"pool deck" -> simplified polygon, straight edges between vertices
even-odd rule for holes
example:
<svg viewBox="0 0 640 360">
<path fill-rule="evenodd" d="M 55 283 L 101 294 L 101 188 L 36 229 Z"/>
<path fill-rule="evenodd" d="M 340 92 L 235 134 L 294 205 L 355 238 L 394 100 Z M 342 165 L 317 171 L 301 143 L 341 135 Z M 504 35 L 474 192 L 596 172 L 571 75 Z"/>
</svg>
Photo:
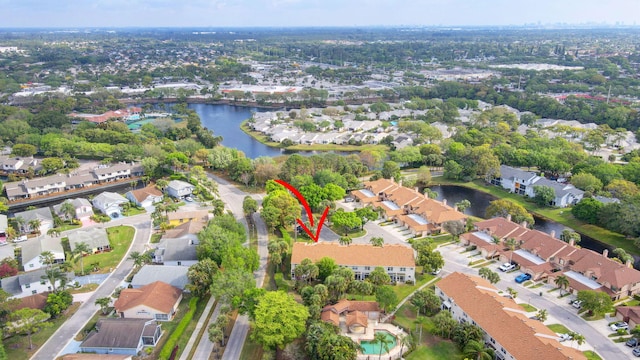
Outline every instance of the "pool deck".
<svg viewBox="0 0 640 360">
<path fill-rule="evenodd" d="M 397 345 L 387 353 L 382 355 L 382 360 L 394 360 L 402 358 L 400 340 L 402 336 L 406 335 L 402 328 L 388 323 L 380 323 L 376 321 L 371 321 L 367 327 L 365 333 L 361 334 L 353 334 L 342 330 L 343 335 L 350 337 L 355 342 L 359 344 L 361 340 L 373 340 L 375 330 L 385 330 L 396 336 L 397 341 Z M 371 360 L 378 359 L 379 355 L 364 355 L 359 352 L 357 359 L 360 360 Z M 409 350 L 405 346 L 405 351 Z"/>
</svg>

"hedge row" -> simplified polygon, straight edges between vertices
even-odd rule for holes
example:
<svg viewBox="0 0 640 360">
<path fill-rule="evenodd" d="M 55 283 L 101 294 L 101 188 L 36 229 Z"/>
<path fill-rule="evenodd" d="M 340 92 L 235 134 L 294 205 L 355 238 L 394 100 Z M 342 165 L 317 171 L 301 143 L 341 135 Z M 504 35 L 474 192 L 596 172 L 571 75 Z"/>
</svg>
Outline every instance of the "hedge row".
<svg viewBox="0 0 640 360">
<path fill-rule="evenodd" d="M 196 310 L 198 299 L 197 297 L 193 297 L 189 303 L 189 310 L 184 316 L 179 323 L 164 345 L 159 355 L 159 359 L 165 360 L 169 359 L 177 341 L 182 335 L 185 329 L 191 321 Z"/>
</svg>

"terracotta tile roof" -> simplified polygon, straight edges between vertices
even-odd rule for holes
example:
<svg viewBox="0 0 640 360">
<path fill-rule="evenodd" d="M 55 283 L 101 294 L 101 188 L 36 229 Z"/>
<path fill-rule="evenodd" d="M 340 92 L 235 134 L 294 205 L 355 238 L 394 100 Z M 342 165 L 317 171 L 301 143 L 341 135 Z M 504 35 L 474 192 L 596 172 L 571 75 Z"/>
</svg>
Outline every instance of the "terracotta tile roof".
<svg viewBox="0 0 640 360">
<path fill-rule="evenodd" d="M 132 359 L 132 355 L 101 354 L 81 353 L 76 353 L 74 354 L 66 354 L 61 357 L 62 360 L 128 360 Z"/>
<path fill-rule="evenodd" d="M 162 238 L 179 238 L 191 234 L 197 234 L 207 225 L 207 221 L 201 220 L 192 220 L 176 226 L 172 229 L 166 231 Z"/>
<path fill-rule="evenodd" d="M 474 224 L 478 230 L 485 231 L 483 230 L 488 230 L 489 233 L 498 237 L 501 239 L 504 239 L 508 237 L 516 237 L 512 235 L 520 234 L 523 229 L 521 226 L 502 217 L 498 217 L 478 222 Z"/>
<path fill-rule="evenodd" d="M 323 242 L 313 243 L 295 242 L 293 246 L 291 264 L 300 264 L 303 259 L 308 258 L 315 262 L 324 257 L 333 258 L 338 265 L 367 266 L 390 266 L 415 267 L 414 251 L 409 247 L 402 245 L 386 245 L 383 247 L 377 247 L 367 244 L 360 244 L 345 246 L 334 243 Z"/>
<path fill-rule="evenodd" d="M 628 284 L 634 284 L 640 282 L 640 271 L 616 262 L 605 256 L 586 249 L 580 249 L 573 253 L 570 257 L 575 263 L 571 266 L 572 270 L 582 273 L 589 277 L 592 273 L 597 278 L 596 281 L 601 284 L 610 284 L 615 287 L 620 288 Z"/>
<path fill-rule="evenodd" d="M 323 311 L 321 315 L 321 320 L 326 322 L 330 322 L 337 326 L 339 326 L 340 320 L 339 321 L 339 316 L 338 314 L 331 311 Z"/>
<path fill-rule="evenodd" d="M 150 196 L 163 196 L 163 193 L 154 186 L 150 185 L 143 188 L 131 191 L 131 193 L 138 202 L 141 202 L 145 200 Z"/>
<path fill-rule="evenodd" d="M 368 318 L 367 315 L 359 311 L 355 311 L 348 313 L 346 316 L 346 325 L 349 327 L 353 325 L 359 325 L 363 327 L 367 327 L 368 322 Z"/>
<path fill-rule="evenodd" d="M 523 309 L 512 300 L 498 294 L 497 289 L 484 279 L 477 277 L 455 272 L 436 283 L 436 287 L 442 290 L 458 306 L 490 336 L 495 340 L 516 359 L 543 359 L 548 360 L 587 359 L 582 353 L 572 348 L 566 347 L 559 343 L 556 334 L 538 321 L 529 319 Z"/>
<path fill-rule="evenodd" d="M 631 321 L 639 325 L 640 321 L 640 306 L 620 306 L 616 307 L 616 313 L 617 313 L 621 314 L 624 318 L 628 318 L 627 322 Z"/>
<path fill-rule="evenodd" d="M 167 216 L 169 221 L 184 219 L 199 219 L 201 220 L 208 219 L 210 213 L 206 210 L 193 210 L 191 211 L 183 211 L 169 212 Z"/>
<path fill-rule="evenodd" d="M 337 314 L 340 314 L 346 311 L 359 311 L 363 312 L 376 311 L 381 311 L 376 301 L 353 301 L 342 299 L 337 303 L 333 305 L 327 305 L 321 310 L 324 312 L 331 311 Z"/>
<path fill-rule="evenodd" d="M 19 304 L 13 310 L 18 310 L 23 308 L 38 309 L 43 310 L 46 305 L 47 300 L 49 292 L 45 292 L 43 293 L 39 293 L 25 297 L 21 298 Z"/>
<path fill-rule="evenodd" d="M 400 186 L 392 180 L 388 179 L 379 179 L 377 180 L 364 183 L 365 188 L 371 191 L 377 196 L 378 193 L 385 191 L 390 191 Z"/>
<path fill-rule="evenodd" d="M 163 282 L 157 281 L 136 289 L 122 289 L 120 296 L 114 304 L 116 311 L 121 312 L 140 305 L 144 305 L 165 313 L 170 313 L 173 307 L 182 294 L 182 290 Z"/>
</svg>

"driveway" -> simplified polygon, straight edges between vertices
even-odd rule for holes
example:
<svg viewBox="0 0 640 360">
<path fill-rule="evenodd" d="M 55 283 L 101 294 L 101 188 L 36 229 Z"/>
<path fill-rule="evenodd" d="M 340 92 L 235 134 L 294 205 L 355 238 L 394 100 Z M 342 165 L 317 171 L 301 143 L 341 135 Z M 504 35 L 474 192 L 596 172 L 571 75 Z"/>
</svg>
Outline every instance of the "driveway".
<svg viewBox="0 0 640 360">
<path fill-rule="evenodd" d="M 123 260 L 101 285 L 95 290 L 91 296 L 82 303 L 75 314 L 65 322 L 31 358 L 37 360 L 49 360 L 56 357 L 51 354 L 64 355 L 60 353 L 66 348 L 66 346 L 85 325 L 100 307 L 95 305 L 95 299 L 110 296 L 116 288 L 122 283 L 133 267 L 133 261 L 128 259 L 129 252 L 134 251 L 143 252 L 151 236 L 151 220 L 148 214 L 141 214 L 136 216 L 110 221 L 109 226 L 124 225 L 128 225 L 132 226 L 136 229 L 134 239 Z"/>
<path fill-rule="evenodd" d="M 606 329 L 606 320 L 588 322 L 582 319 L 568 302 L 568 297 L 558 298 L 559 292 L 547 292 L 555 287 L 547 285 L 533 289 L 524 286 L 515 282 L 515 277 L 521 273 L 520 271 L 505 273 L 497 269 L 500 263 L 496 262 L 488 267 L 500 274 L 501 280 L 493 285 L 504 292 L 509 286 L 518 292 L 516 301 L 528 303 L 538 309 L 546 309 L 550 318 L 544 324 L 559 323 L 576 332 L 581 334 L 585 337 L 586 343 L 578 347 L 575 342 L 564 342 L 565 346 L 573 346 L 582 351 L 593 349 L 604 359 L 632 359 L 631 351 L 623 351 L 624 344 L 620 345 L 613 342 L 607 335 L 612 333 Z M 464 247 L 454 244 L 449 244 L 438 248 L 446 261 L 440 276 L 445 276 L 452 272 L 460 272 L 469 274 L 478 275 L 478 268 L 469 268 L 470 253 L 463 253 Z"/>
</svg>

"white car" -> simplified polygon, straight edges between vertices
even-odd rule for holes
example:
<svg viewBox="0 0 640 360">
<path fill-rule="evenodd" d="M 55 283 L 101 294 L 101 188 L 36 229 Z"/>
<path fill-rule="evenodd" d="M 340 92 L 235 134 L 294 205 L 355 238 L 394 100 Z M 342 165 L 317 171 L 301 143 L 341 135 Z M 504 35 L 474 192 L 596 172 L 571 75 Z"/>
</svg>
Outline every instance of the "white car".
<svg viewBox="0 0 640 360">
<path fill-rule="evenodd" d="M 515 269 L 516 265 L 511 263 L 503 263 L 499 268 L 501 271 L 506 272 Z"/>
<path fill-rule="evenodd" d="M 617 322 L 610 325 L 610 329 L 613 331 L 623 330 L 627 330 L 629 329 L 629 325 L 625 322 Z"/>
<path fill-rule="evenodd" d="M 561 342 L 565 341 L 573 339 L 572 338 L 572 336 L 570 334 L 566 333 L 561 333 L 556 335 L 560 336 L 559 337 L 559 341 Z"/>
<path fill-rule="evenodd" d="M 27 239 L 28 239 L 26 235 L 22 235 L 18 237 L 13 240 L 14 243 L 27 241 Z"/>
</svg>

